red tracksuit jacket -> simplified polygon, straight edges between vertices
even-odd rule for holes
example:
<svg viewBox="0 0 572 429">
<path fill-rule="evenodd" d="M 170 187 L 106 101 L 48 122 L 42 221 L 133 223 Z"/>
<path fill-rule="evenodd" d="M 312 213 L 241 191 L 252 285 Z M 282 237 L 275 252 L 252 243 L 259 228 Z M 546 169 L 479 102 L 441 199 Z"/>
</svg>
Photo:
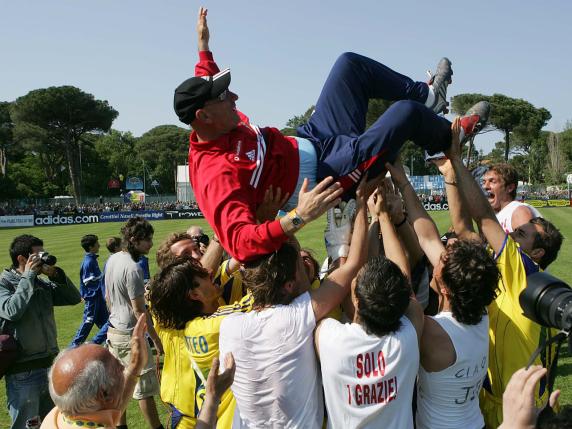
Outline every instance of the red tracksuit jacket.
<svg viewBox="0 0 572 429">
<path fill-rule="evenodd" d="M 261 130 L 264 138 L 259 140 L 247 117 L 239 113 L 243 122 L 234 130 L 218 139 L 206 142 L 199 142 L 194 131 L 190 134 L 189 163 L 189 177 L 198 205 L 224 247 L 230 254 L 241 262 L 245 262 L 278 249 L 287 238 L 278 220 L 258 224 L 255 215 L 257 207 L 263 200 L 265 191 L 272 185 L 275 191 L 280 186 L 283 196 L 285 192 L 292 195 L 296 187 L 299 171 L 299 158 L 297 142 L 294 138 L 284 136 L 275 128 L 265 128 Z M 210 51 L 199 52 L 199 61 L 195 68 L 196 76 L 215 75 L 219 70 Z"/>
</svg>

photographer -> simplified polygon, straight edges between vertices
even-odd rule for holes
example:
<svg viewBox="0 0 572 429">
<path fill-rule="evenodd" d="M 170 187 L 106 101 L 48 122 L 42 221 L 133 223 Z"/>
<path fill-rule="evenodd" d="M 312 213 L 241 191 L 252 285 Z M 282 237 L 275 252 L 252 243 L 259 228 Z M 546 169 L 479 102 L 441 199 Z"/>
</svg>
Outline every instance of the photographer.
<svg viewBox="0 0 572 429">
<path fill-rule="evenodd" d="M 9 248 L 13 266 L 0 273 L 0 317 L 2 321 L 4 333 L 13 333 L 19 345 L 19 356 L 6 372 L 6 381 L 7 403 L 12 422 L 11 428 L 25 428 L 26 420 L 44 418 L 53 406 L 48 390 L 48 369 L 58 352 L 56 324 L 53 305 L 75 305 L 81 301 L 79 292 L 61 268 L 55 267 L 56 258 L 43 252 L 43 240 L 30 235 L 21 235 L 14 239 Z M 47 275 L 49 280 L 39 278 L 41 274 Z"/>
</svg>

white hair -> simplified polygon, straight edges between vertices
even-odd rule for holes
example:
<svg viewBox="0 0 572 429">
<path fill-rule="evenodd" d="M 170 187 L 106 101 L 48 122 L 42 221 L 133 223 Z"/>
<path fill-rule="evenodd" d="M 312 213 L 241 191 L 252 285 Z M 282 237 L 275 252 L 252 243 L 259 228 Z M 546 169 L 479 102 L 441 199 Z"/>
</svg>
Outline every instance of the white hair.
<svg viewBox="0 0 572 429">
<path fill-rule="evenodd" d="M 101 409 L 100 399 L 99 395 L 101 391 L 114 395 L 121 394 L 117 391 L 121 381 L 115 374 L 109 374 L 107 369 L 105 363 L 99 360 L 93 360 L 86 365 L 76 376 L 67 391 L 60 395 L 55 392 L 53 386 L 53 369 L 58 361 L 68 353 L 71 349 L 67 349 L 59 353 L 49 371 L 49 389 L 51 397 L 54 403 L 63 414 L 70 416 L 74 416 L 94 412 Z"/>
</svg>

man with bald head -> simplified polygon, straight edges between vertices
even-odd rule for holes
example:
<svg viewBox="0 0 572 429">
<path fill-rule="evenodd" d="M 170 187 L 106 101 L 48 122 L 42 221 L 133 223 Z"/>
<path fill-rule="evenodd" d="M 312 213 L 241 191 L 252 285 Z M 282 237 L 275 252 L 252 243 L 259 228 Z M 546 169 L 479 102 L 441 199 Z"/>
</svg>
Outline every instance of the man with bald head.
<svg viewBox="0 0 572 429">
<path fill-rule="evenodd" d="M 131 344 L 131 361 L 127 368 L 105 348 L 94 344 L 86 344 L 76 348 L 63 351 L 56 358 L 49 374 L 49 384 L 50 394 L 56 407 L 47 415 L 41 427 L 41 429 L 87 427 L 115 428 L 127 406 L 132 395 L 140 373 L 147 361 L 147 348 L 145 343 L 146 321 L 145 315 L 141 315 L 134 329 Z"/>
</svg>

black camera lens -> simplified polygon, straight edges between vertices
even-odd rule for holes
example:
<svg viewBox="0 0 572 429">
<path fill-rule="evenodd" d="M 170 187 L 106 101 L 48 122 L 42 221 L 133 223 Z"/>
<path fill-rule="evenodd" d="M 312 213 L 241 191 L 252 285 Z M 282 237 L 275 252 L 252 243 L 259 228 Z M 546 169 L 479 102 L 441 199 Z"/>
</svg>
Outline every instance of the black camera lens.
<svg viewBox="0 0 572 429">
<path fill-rule="evenodd" d="M 204 234 L 201 235 L 197 235 L 192 237 L 194 241 L 198 244 L 202 243 L 203 244 L 207 247 L 210 241 L 208 235 Z"/>
<path fill-rule="evenodd" d="M 545 272 L 538 272 L 527 277 L 527 288 L 520 294 L 519 299 L 524 315 L 530 319 L 542 325 L 555 328 L 569 332 L 572 327 L 572 289 L 565 283 L 553 276 Z"/>
<path fill-rule="evenodd" d="M 47 252 L 40 252 L 39 255 L 40 259 L 44 265 L 45 264 L 51 266 L 55 265 L 57 261 L 57 258 L 53 255 L 52 255 Z"/>
</svg>

